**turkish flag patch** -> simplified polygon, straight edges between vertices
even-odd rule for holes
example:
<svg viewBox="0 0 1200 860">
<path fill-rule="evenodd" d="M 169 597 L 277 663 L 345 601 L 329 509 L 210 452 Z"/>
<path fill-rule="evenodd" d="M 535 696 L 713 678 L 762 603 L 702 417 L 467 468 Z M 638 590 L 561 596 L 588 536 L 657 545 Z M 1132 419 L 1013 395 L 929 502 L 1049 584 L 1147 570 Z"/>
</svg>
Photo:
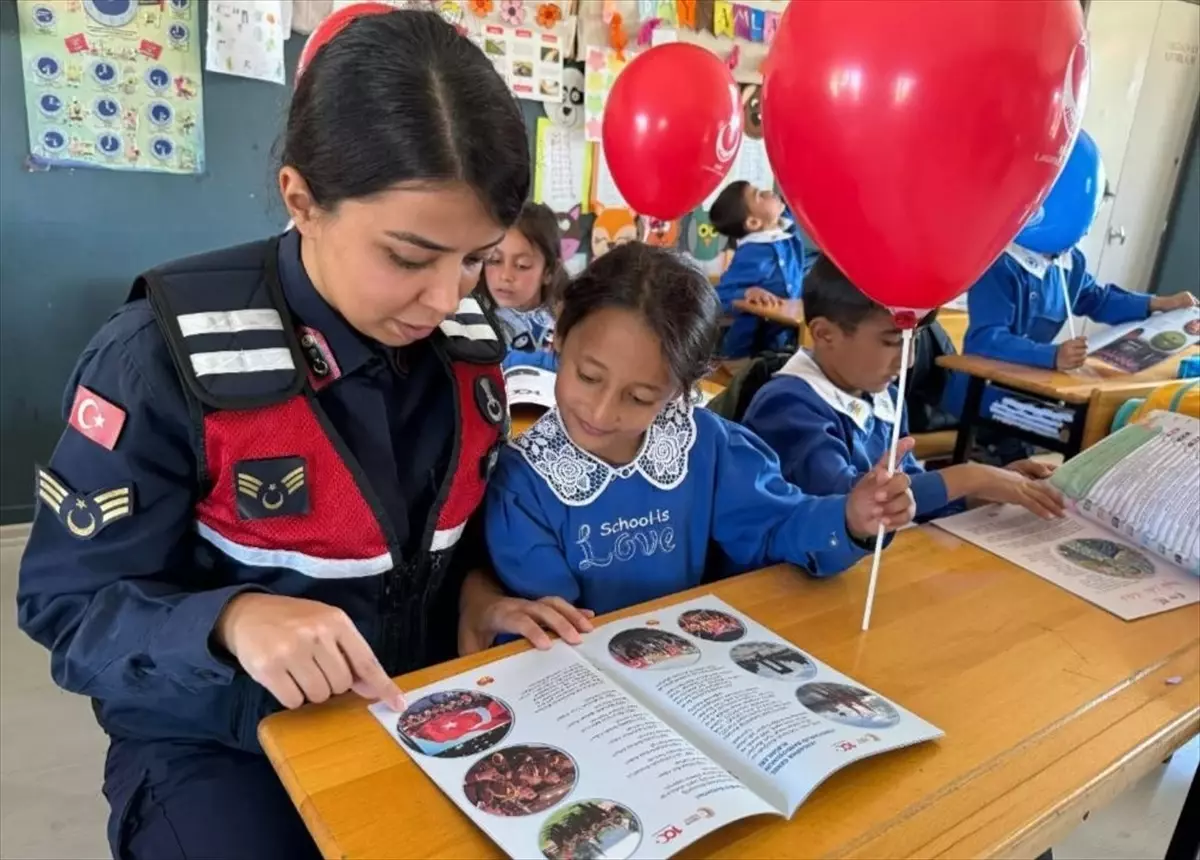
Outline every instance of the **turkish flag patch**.
<svg viewBox="0 0 1200 860">
<path fill-rule="evenodd" d="M 115 448 L 126 420 L 126 412 L 89 389 L 81 385 L 77 387 L 69 421 L 70 426 L 92 441 L 111 451 Z"/>
</svg>

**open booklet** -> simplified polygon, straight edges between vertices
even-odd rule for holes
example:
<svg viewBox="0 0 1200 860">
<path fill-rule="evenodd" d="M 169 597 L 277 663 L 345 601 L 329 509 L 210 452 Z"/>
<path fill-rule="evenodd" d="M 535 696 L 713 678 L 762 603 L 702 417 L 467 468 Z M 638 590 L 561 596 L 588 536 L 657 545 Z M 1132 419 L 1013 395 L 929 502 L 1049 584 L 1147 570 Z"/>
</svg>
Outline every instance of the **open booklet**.
<svg viewBox="0 0 1200 860">
<path fill-rule="evenodd" d="M 1137 423 L 1129 425 L 1061 466 L 1050 481 L 1067 497 L 1071 510 L 1063 520 L 1045 521 L 1017 506 L 992 505 L 935 521 L 940 528 L 1011 561 L 1128 621 L 1200 601 L 1200 440 L 1200 421 L 1185 415 L 1156 411 Z"/>
<path fill-rule="evenodd" d="M 1200 307 L 1191 307 L 1152 315 L 1146 319 L 1109 328 L 1088 338 L 1088 354 L 1115 368 L 1132 373 L 1139 372 L 1166 360 L 1187 347 L 1200 341 Z"/>
<path fill-rule="evenodd" d="M 554 858 L 664 858 L 728 823 L 763 813 L 789 817 L 823 779 L 856 760 L 941 736 L 940 730 L 811 657 L 711 595 L 598 627 L 576 648 L 557 641 L 550 650 L 524 652 L 410 693 L 408 708 L 400 714 L 379 703 L 371 711 L 439 787 L 510 856 Z"/>
</svg>

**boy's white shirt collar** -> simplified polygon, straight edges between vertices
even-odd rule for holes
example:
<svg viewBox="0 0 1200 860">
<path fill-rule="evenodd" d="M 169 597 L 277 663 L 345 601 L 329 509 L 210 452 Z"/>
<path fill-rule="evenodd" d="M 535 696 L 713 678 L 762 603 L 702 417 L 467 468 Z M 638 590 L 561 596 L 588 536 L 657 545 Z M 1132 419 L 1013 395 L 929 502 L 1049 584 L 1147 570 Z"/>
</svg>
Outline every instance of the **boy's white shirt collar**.
<svg viewBox="0 0 1200 860">
<path fill-rule="evenodd" d="M 817 395 L 833 409 L 849 417 L 862 431 L 867 432 L 867 421 L 872 416 L 891 425 L 896 421 L 896 408 L 888 390 L 872 394 L 870 401 L 849 394 L 832 383 L 809 353 L 799 349 L 776 374 L 780 376 L 791 376 L 806 381 Z"/>
<path fill-rule="evenodd" d="M 739 240 L 737 244 L 756 244 L 761 243 L 768 244 L 786 240 L 791 238 L 790 229 L 793 223 L 790 219 L 781 218 L 777 226 L 769 230 L 758 231 L 749 234 Z"/>
<path fill-rule="evenodd" d="M 1015 243 L 1010 243 L 1005 250 L 1005 253 L 1024 269 L 1039 279 L 1043 280 L 1051 265 L 1058 264 L 1064 272 L 1071 270 L 1074 256 L 1068 251 L 1056 256 L 1050 256 L 1027 249 Z"/>
</svg>

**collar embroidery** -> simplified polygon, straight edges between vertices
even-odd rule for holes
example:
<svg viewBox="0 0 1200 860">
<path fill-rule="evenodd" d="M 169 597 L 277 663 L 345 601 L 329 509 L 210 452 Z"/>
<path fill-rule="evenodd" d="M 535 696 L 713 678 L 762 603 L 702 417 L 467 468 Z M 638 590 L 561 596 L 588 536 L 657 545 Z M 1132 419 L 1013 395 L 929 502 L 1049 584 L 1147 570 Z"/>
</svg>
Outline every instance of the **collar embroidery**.
<svg viewBox="0 0 1200 860">
<path fill-rule="evenodd" d="M 833 409 L 851 418 L 858 427 L 865 432 L 868 418 L 872 415 L 885 423 L 892 424 L 896 422 L 896 408 L 889 390 L 873 394 L 870 401 L 852 395 L 842 390 L 832 383 L 807 351 L 800 350 L 778 371 L 777 375 L 795 377 L 806 381 L 817 395 Z"/>
<path fill-rule="evenodd" d="M 668 491 L 679 486 L 687 475 L 689 455 L 697 436 L 693 407 L 682 400 L 673 400 L 665 406 L 648 429 L 639 452 L 631 463 L 618 467 L 612 466 L 580 448 L 569 437 L 557 408 L 551 410 L 524 433 L 509 443 L 542 478 L 561 502 L 569 506 L 584 506 L 596 500 L 614 479 L 627 479 L 638 473 L 655 488 Z"/>
</svg>

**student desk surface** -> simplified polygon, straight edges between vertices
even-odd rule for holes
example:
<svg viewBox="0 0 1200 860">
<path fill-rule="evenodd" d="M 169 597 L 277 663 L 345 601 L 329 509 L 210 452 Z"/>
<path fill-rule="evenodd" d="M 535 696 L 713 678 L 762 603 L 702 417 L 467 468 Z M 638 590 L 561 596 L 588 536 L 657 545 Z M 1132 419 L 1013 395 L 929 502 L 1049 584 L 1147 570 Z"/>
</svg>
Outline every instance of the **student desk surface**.
<svg viewBox="0 0 1200 860">
<path fill-rule="evenodd" d="M 1200 347 L 1191 347 L 1146 370 L 1135 374 L 1121 372 L 1093 359 L 1077 370 L 1069 371 L 1050 370 L 968 355 L 942 356 L 937 363 L 948 370 L 964 372 L 970 376 L 953 462 L 963 462 L 969 453 L 977 426 L 993 426 L 1018 438 L 1072 456 L 1081 450 L 1089 402 L 1094 394 L 1129 389 L 1132 396 L 1148 383 L 1172 381 L 1177 377 L 1179 365 L 1188 356 L 1200 354 Z M 1066 441 L 1047 439 L 997 423 L 979 413 L 984 389 L 992 383 L 1056 404 L 1061 404 L 1074 413 Z"/>
<path fill-rule="evenodd" d="M 616 617 L 711 592 L 834 667 L 883 693 L 946 731 L 943 739 L 856 763 L 821 785 L 790 821 L 763 817 L 727 826 L 681 854 L 688 857 L 1037 857 L 1086 816 L 1149 771 L 1200 730 L 1200 605 L 1127 623 L 1015 566 L 929 526 L 902 532 L 884 556 L 871 631 L 859 632 L 870 560 L 831 580 L 814 580 L 784 566 L 759 571 L 617 613 Z M 325 857 L 498 858 L 499 851 L 422 772 L 367 711 L 365 703 L 352 696 L 270 717 L 259 727 L 262 744 Z M 524 649 L 515 643 L 403 676 L 400 684 L 413 689 Z"/>
<path fill-rule="evenodd" d="M 802 300 L 797 299 L 789 299 L 776 306 L 770 307 L 741 300 L 734 301 L 733 306 L 739 310 L 779 324 L 797 327 L 803 333 L 805 329 Z M 937 318 L 956 347 L 961 353 L 968 321 L 967 312 L 948 308 L 941 308 Z"/>
</svg>

